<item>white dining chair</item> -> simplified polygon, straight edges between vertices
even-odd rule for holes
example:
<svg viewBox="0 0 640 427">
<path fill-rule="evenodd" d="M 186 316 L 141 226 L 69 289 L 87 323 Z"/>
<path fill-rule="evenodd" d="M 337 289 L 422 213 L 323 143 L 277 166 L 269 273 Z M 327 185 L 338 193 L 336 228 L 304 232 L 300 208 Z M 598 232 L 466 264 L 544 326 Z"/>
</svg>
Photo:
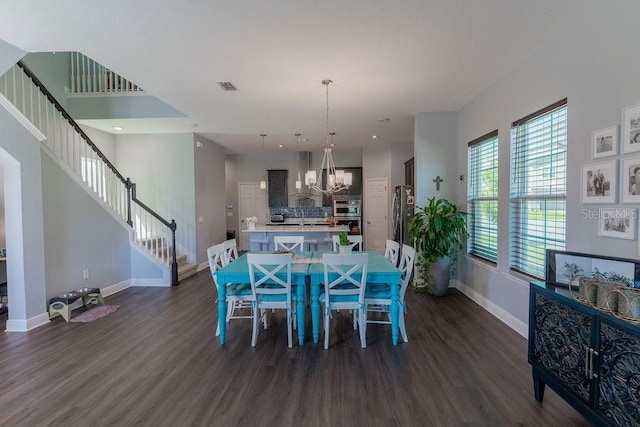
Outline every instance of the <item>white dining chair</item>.
<svg viewBox="0 0 640 427">
<path fill-rule="evenodd" d="M 384 256 L 395 266 L 399 265 L 398 264 L 398 259 L 400 251 L 400 245 L 398 242 L 388 239 L 387 238 L 385 248 L 385 252 Z"/>
<path fill-rule="evenodd" d="M 254 299 L 251 290 L 250 284 L 238 284 L 226 283 L 226 294 L 225 299 L 227 307 L 226 320 L 227 324 L 232 319 L 237 319 L 254 318 L 253 304 L 252 303 Z M 207 249 L 207 255 L 210 269 L 217 291 L 219 286 L 216 277 L 214 273 L 228 264 L 227 253 L 225 250 L 224 242 L 216 245 L 212 246 Z M 233 313 L 234 306 L 242 308 L 246 308 L 250 310 L 250 315 Z M 220 335 L 219 323 L 218 321 L 216 331 L 216 336 Z"/>
<path fill-rule="evenodd" d="M 366 348 L 366 306 L 364 302 L 368 262 L 368 253 L 342 255 L 324 253 L 323 257 L 324 275 L 324 292 L 320 294 L 320 302 L 324 308 L 324 331 L 325 337 L 324 348 L 329 349 L 329 324 L 331 316 L 331 310 L 354 310 L 354 330 L 359 329 L 361 348 Z"/>
<path fill-rule="evenodd" d="M 348 235 L 347 237 L 350 243 L 352 250 L 362 251 L 362 244 L 363 242 L 362 235 Z M 339 235 L 332 235 L 333 249 L 334 251 L 338 251 L 340 246 Z"/>
<path fill-rule="evenodd" d="M 233 262 L 234 261 L 238 258 L 237 243 L 235 238 L 234 238 L 224 241 L 223 244 L 224 248 L 227 255 L 227 258 L 229 262 Z"/>
<path fill-rule="evenodd" d="M 292 290 L 291 273 L 293 254 L 289 253 L 281 254 L 256 254 L 248 253 L 247 261 L 251 283 L 251 289 L 254 299 L 254 312 L 260 312 L 262 316 L 268 316 L 268 310 L 281 309 L 286 311 L 287 319 L 288 347 L 292 347 L 292 326 L 295 316 L 297 296 Z M 251 346 L 256 346 L 259 329 L 259 321 L 258 316 L 254 316 Z M 265 318 L 263 322 L 266 330 L 267 323 Z"/>
<path fill-rule="evenodd" d="M 274 236 L 274 245 L 276 251 L 280 250 L 284 250 L 292 252 L 300 252 L 304 250 L 305 236 Z"/>
<path fill-rule="evenodd" d="M 387 324 L 391 324 L 390 317 L 391 295 L 391 285 L 387 284 L 373 284 L 368 286 L 365 292 L 365 301 L 367 313 L 367 323 Z M 407 310 L 405 300 L 405 296 L 408 285 L 411 278 L 414 266 L 416 253 L 413 247 L 403 244 L 401 253 L 399 269 L 402 271 L 402 277 L 399 292 L 399 310 L 398 325 L 404 342 L 408 342 L 404 315 Z M 369 313 L 385 313 L 386 319 L 373 319 L 369 318 Z"/>
<path fill-rule="evenodd" d="M 236 310 L 244 310 L 252 308 L 251 302 L 247 301 L 239 300 L 233 300 L 229 303 L 228 301 L 227 322 L 232 319 L 238 319 L 247 318 L 246 314 L 236 314 Z M 223 246 L 226 253 L 228 263 L 235 261 L 238 257 L 237 242 L 235 238 L 227 240 L 223 242 Z M 245 284 L 246 287 L 250 284 Z"/>
</svg>

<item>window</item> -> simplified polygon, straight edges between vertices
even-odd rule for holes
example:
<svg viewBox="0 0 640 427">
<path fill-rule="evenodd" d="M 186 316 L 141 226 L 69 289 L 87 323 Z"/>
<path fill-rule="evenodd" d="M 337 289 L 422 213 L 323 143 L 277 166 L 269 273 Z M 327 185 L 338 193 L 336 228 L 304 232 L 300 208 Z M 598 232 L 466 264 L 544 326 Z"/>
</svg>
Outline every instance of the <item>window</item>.
<svg viewBox="0 0 640 427">
<path fill-rule="evenodd" d="M 497 232 L 498 198 L 498 132 L 497 130 L 468 143 L 468 194 L 467 209 L 469 213 L 468 222 L 469 235 L 468 246 L 469 254 L 480 257 L 493 262 L 497 262 Z"/>
<path fill-rule="evenodd" d="M 545 249 L 565 250 L 566 175 L 567 121 L 567 100 L 565 99 L 513 123 L 511 133 L 511 165 L 510 212 L 510 269 L 543 279 L 545 272 Z"/>
</svg>

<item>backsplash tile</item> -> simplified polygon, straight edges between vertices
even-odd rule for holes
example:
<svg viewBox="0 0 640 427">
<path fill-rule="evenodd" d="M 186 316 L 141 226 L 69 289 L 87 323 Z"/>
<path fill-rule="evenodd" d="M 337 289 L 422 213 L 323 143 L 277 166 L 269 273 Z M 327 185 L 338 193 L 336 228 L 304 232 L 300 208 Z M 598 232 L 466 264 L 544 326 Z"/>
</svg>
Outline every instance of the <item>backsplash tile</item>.
<svg viewBox="0 0 640 427">
<path fill-rule="evenodd" d="M 296 208 L 292 207 L 280 208 L 271 207 L 269 210 L 269 214 L 283 214 L 287 218 L 301 218 L 302 216 L 301 211 L 304 211 L 304 218 L 323 218 L 333 215 L 333 208 L 329 207 L 300 207 Z"/>
</svg>

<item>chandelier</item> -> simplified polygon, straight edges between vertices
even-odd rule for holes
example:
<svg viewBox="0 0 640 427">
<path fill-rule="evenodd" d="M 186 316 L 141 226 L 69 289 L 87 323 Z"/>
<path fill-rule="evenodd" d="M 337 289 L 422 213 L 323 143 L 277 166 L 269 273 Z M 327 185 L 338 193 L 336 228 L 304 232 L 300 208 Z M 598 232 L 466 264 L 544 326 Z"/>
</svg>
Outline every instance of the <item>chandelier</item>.
<svg viewBox="0 0 640 427">
<path fill-rule="evenodd" d="M 349 188 L 352 182 L 352 174 L 343 172 L 345 170 L 336 170 L 332 154 L 333 138 L 334 133 L 329 133 L 329 85 L 333 82 L 329 79 L 321 81 L 326 88 L 326 126 L 327 148 L 324 149 L 324 154 L 319 173 L 318 175 L 315 170 L 309 170 L 305 175 L 305 181 L 310 189 L 328 195 Z"/>
</svg>

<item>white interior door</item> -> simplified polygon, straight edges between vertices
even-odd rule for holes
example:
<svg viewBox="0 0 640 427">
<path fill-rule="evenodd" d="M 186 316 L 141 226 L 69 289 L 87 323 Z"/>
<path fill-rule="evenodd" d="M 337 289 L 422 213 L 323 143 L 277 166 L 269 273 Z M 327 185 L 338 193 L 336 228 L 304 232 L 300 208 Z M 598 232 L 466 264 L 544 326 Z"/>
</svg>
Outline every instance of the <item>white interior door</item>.
<svg viewBox="0 0 640 427">
<path fill-rule="evenodd" d="M 375 250 L 384 252 L 388 230 L 388 223 L 387 219 L 388 207 L 388 182 L 387 178 L 375 178 L 366 180 L 365 185 L 365 246 L 365 250 Z"/>
<path fill-rule="evenodd" d="M 239 232 L 237 236 L 238 240 L 238 245 L 241 250 L 249 250 L 249 234 L 241 231 L 247 228 L 244 218 L 256 216 L 258 224 L 265 224 L 267 216 L 267 205 L 266 190 L 260 188 L 259 183 L 239 183 Z"/>
</svg>

